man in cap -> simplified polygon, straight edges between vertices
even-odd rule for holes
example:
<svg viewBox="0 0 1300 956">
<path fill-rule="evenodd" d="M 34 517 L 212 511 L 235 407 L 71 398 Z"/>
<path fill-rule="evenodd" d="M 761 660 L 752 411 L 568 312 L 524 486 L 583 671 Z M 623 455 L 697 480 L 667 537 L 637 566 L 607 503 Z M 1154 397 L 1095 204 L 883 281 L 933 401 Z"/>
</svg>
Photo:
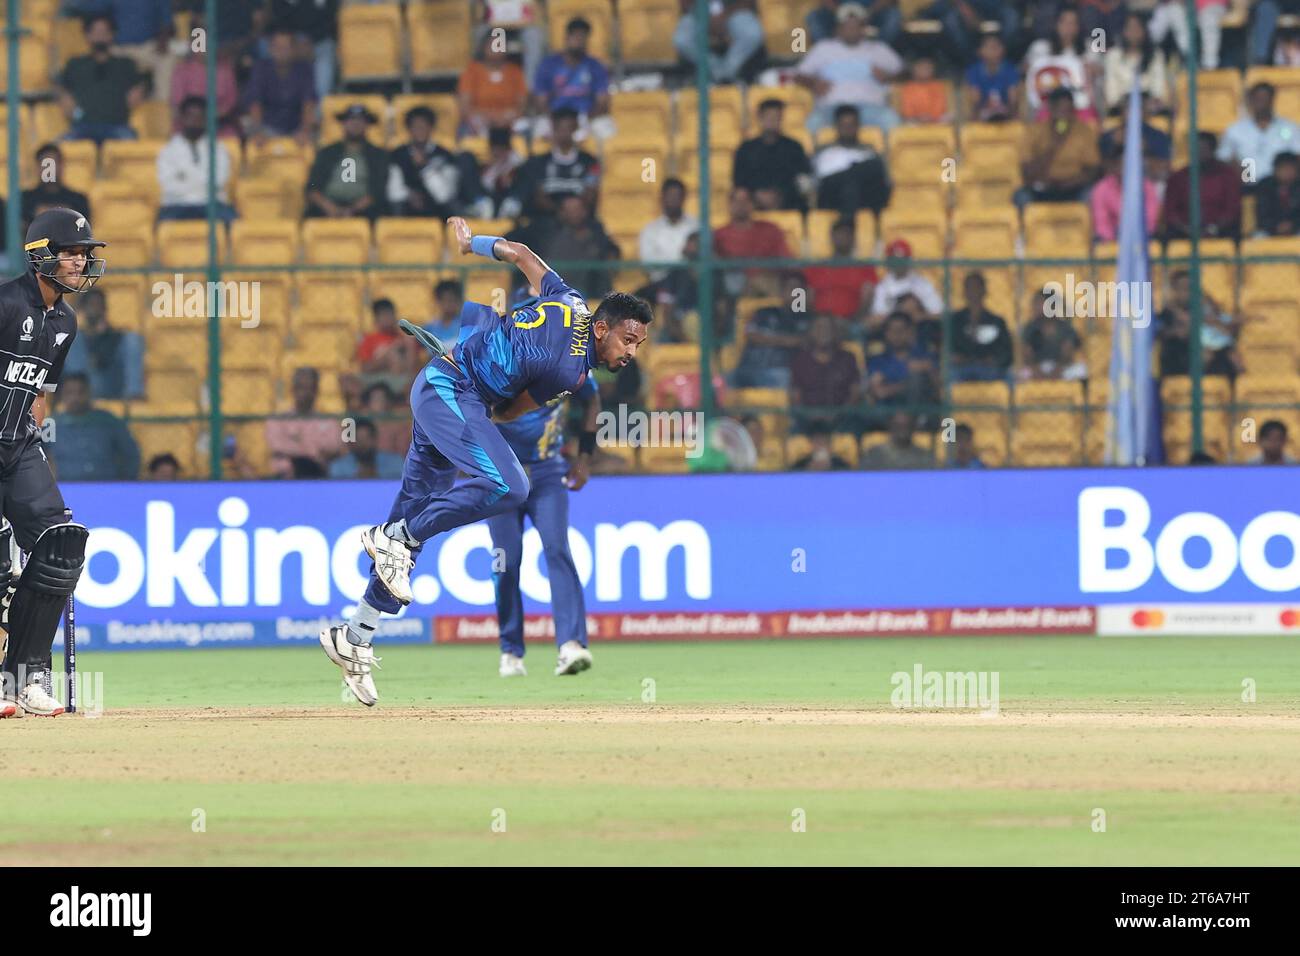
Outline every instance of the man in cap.
<svg viewBox="0 0 1300 956">
<path fill-rule="evenodd" d="M 85 215 L 62 207 L 43 211 L 30 223 L 24 244 L 29 267 L 21 276 L 0 285 L 0 349 L 5 353 L 3 398 L 0 402 L 0 497 L 7 526 L 0 530 L 0 580 L 6 585 L 0 617 L 8 643 L 0 673 L 0 717 L 31 715 L 57 716 L 64 708 L 44 687 L 50 668 L 51 645 L 67 598 L 72 594 L 84 566 L 87 529 L 71 521 L 42 446 L 40 427 L 45 415 L 45 393 L 56 391 L 77 327 L 75 313 L 64 299 L 65 294 L 86 292 L 102 274 L 105 261 L 94 253 L 106 243 L 95 239 Z M 12 581 L 10 536 L 29 557 L 15 585 Z"/>
<path fill-rule="evenodd" d="M 306 188 L 306 205 L 305 216 L 338 218 L 364 216 L 372 220 L 385 214 L 389 161 L 387 152 L 367 140 L 367 130 L 379 119 L 362 103 L 353 103 L 335 116 L 343 128 L 343 139 L 322 148 L 315 157 Z"/>
</svg>

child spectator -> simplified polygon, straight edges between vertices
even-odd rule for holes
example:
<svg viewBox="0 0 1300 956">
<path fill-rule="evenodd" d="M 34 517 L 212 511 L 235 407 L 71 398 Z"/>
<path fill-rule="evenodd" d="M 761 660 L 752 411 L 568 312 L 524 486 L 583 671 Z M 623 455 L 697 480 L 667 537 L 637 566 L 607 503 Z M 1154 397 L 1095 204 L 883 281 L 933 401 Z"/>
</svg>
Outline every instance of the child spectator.
<svg viewBox="0 0 1300 956">
<path fill-rule="evenodd" d="M 902 84 L 899 90 L 899 115 L 904 122 L 923 123 L 950 123 L 953 119 L 948 96 L 948 83 L 937 78 L 934 57 L 922 54 L 914 59 L 909 70 L 910 78 Z"/>
<path fill-rule="evenodd" d="M 1018 69 L 1006 60 L 1006 45 L 999 33 L 988 33 L 981 38 L 978 50 L 978 60 L 966 70 L 964 93 L 966 118 L 981 122 L 989 122 L 1016 119 L 1020 114 L 1021 88 L 1022 79 Z"/>
</svg>

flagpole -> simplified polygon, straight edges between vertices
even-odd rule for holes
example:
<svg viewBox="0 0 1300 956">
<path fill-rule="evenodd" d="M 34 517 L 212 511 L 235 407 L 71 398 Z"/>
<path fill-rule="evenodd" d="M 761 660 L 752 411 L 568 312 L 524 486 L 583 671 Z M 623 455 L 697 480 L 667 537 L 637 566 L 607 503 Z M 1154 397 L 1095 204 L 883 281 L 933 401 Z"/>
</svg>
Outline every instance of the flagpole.
<svg viewBox="0 0 1300 956">
<path fill-rule="evenodd" d="M 1190 260 L 1188 267 L 1190 289 L 1189 374 L 1191 381 L 1191 449 L 1193 454 L 1203 452 L 1202 405 L 1203 350 L 1201 344 L 1203 317 L 1199 243 L 1201 230 L 1201 207 L 1197 88 L 1199 61 L 1200 33 L 1197 21 L 1195 0 L 1186 0 L 1185 6 L 1189 24 L 1189 61 L 1186 65 L 1188 78 L 1188 95 L 1190 200 L 1189 219 L 1190 241 Z"/>
</svg>

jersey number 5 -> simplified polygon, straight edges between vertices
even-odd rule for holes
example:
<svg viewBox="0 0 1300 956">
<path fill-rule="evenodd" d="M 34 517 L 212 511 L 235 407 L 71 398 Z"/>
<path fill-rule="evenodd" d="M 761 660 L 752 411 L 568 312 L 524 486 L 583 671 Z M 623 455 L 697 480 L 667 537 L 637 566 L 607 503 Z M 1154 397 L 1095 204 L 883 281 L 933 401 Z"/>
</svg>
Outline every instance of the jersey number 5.
<svg viewBox="0 0 1300 956">
<path fill-rule="evenodd" d="M 540 327 L 546 321 L 548 308 L 558 309 L 563 317 L 563 323 L 566 328 L 572 325 L 572 309 L 570 305 L 557 301 L 541 302 L 537 307 L 538 317 L 531 321 L 517 321 L 513 324 L 518 328 L 528 330 Z"/>
</svg>

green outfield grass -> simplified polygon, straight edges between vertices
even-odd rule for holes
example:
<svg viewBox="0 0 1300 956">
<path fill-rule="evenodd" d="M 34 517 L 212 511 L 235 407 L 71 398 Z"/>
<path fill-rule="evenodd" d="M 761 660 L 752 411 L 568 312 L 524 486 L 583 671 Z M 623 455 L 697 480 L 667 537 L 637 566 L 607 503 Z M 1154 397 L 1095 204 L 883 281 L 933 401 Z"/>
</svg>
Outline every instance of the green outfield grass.
<svg viewBox="0 0 1300 956">
<path fill-rule="evenodd" d="M 0 864 L 536 863 L 1089 864 L 1296 864 L 1300 859 L 1300 647 L 1295 638 L 1048 638 L 793 641 L 597 645 L 595 670 L 575 678 L 553 678 L 551 648 L 532 647 L 528 679 L 501 680 L 493 647 L 391 647 L 377 678 L 382 704 L 372 711 L 342 701 L 337 672 L 314 647 L 82 654 L 79 662 L 89 690 L 102 673 L 103 715 L 0 722 L 6 808 L 0 834 Z M 927 671 L 997 671 L 1001 712 L 992 718 L 955 710 L 901 711 L 891 706 L 891 675 L 920 665 Z M 1256 701 L 1242 701 L 1245 679 L 1255 681 Z"/>
</svg>

